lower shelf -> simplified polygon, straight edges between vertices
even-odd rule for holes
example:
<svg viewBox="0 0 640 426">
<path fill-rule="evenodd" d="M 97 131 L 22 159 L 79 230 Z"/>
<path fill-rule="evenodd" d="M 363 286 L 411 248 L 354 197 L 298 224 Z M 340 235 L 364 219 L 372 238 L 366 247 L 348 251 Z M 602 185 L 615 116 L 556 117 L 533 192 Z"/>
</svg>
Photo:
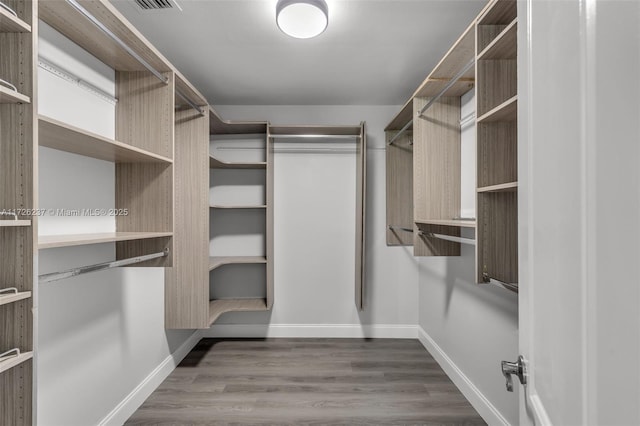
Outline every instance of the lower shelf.
<svg viewBox="0 0 640 426">
<path fill-rule="evenodd" d="M 209 258 L 209 271 L 213 270 L 223 265 L 232 264 L 262 264 L 267 263 L 266 257 L 262 256 L 216 256 Z"/>
<path fill-rule="evenodd" d="M 209 306 L 209 325 L 212 325 L 218 318 L 222 314 L 226 312 L 239 311 L 267 311 L 266 299 L 219 299 L 210 301 Z"/>
<path fill-rule="evenodd" d="M 1 373 L 19 365 L 28 360 L 33 358 L 33 351 L 24 352 L 17 356 L 10 357 L 4 360 L 0 360 L 0 373 Z"/>
<path fill-rule="evenodd" d="M 8 304 L 11 303 L 19 301 L 25 299 L 30 298 L 32 295 L 31 291 L 23 291 L 25 292 L 11 293 L 6 293 L 0 294 L 0 305 Z"/>
</svg>

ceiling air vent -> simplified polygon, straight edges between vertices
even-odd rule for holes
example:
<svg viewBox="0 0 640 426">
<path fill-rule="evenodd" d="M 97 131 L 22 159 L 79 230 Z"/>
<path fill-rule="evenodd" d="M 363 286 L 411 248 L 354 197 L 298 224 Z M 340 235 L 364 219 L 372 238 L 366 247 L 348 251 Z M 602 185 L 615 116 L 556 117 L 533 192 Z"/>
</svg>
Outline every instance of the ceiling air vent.
<svg viewBox="0 0 640 426">
<path fill-rule="evenodd" d="M 143 10 L 155 10 L 168 9 L 172 9 L 177 6 L 172 0 L 134 0 L 137 5 Z M 179 6 L 176 8 L 180 9 Z"/>
</svg>

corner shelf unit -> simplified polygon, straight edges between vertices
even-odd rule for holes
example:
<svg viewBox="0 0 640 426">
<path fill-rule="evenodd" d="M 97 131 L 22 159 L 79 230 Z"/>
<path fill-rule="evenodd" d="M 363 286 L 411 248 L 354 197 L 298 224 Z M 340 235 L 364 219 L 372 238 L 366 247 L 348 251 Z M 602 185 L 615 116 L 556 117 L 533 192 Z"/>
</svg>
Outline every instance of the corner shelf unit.
<svg viewBox="0 0 640 426">
<path fill-rule="evenodd" d="M 37 65 L 34 59 L 37 55 L 38 28 L 37 1 L 23 0 L 3 0 L 3 4 L 13 10 L 14 14 L 0 7 L 0 51 L 2 55 L 1 79 L 13 87 L 0 83 L 0 166 L 3 178 L 0 194 L 0 210 L 9 211 L 33 210 L 37 208 L 37 131 L 34 126 L 36 89 Z M 37 285 L 34 285 L 35 266 L 37 217 L 18 217 L 13 221 L 2 215 L 0 222 L 0 269 L 2 273 L 2 286 L 17 289 L 12 293 L 0 293 L 0 353 L 18 348 L 20 355 L 3 357 L 0 361 L 0 425 L 24 426 L 33 424 L 35 405 L 32 399 L 34 370 L 33 355 L 37 323 L 33 320 L 37 312 Z"/>
<path fill-rule="evenodd" d="M 387 245 L 414 245 L 414 256 L 459 256 L 460 252 L 459 236 L 463 228 L 476 229 L 476 251 L 477 283 L 488 282 L 492 279 L 517 286 L 517 10 L 516 0 L 491 0 L 467 28 L 385 129 L 387 140 Z M 476 86 L 476 144 L 477 148 L 476 219 L 460 220 L 461 148 L 460 97 Z M 440 234 L 444 238 L 434 238 L 429 234 Z"/>
<path fill-rule="evenodd" d="M 259 179 L 264 183 L 262 196 L 265 204 L 236 202 L 226 203 L 216 202 L 211 204 L 211 219 L 210 226 L 213 238 L 214 232 L 224 232 L 219 223 L 220 219 L 218 211 L 225 211 L 235 220 L 241 220 L 235 211 L 264 210 L 265 216 L 259 215 L 260 221 L 264 220 L 264 245 L 260 256 L 209 256 L 209 271 L 212 272 L 224 265 L 265 265 L 264 288 L 263 294 L 256 298 L 215 298 L 218 287 L 226 283 L 217 281 L 218 274 L 212 273 L 208 281 L 209 301 L 208 325 L 213 324 L 224 312 L 241 311 L 268 311 L 273 305 L 273 154 L 268 136 L 268 122 L 232 122 L 224 121 L 211 109 L 210 114 L 210 137 L 212 142 L 231 138 L 226 144 L 233 145 L 239 139 L 250 138 L 253 142 L 257 137 L 261 142 L 261 148 L 255 148 L 264 153 L 260 161 L 226 161 L 211 153 L 209 158 L 213 199 L 219 198 L 215 189 L 216 182 L 223 178 L 219 173 L 226 173 L 229 179 L 235 179 L 245 175 L 248 170 L 262 170 L 265 175 Z M 238 281 L 237 292 L 248 292 L 239 287 L 244 287 L 241 274 L 245 269 L 244 267 L 233 271 L 225 277 Z M 214 239 L 210 243 L 212 252 L 224 252 L 226 248 Z M 246 283 L 254 288 L 254 283 Z"/>
</svg>

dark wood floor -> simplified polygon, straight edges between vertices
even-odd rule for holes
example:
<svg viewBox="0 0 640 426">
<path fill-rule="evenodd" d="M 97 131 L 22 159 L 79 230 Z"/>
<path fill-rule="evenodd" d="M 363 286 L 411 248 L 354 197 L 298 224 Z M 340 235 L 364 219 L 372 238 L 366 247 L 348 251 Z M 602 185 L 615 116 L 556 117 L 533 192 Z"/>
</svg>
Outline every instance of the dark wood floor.
<svg viewBox="0 0 640 426">
<path fill-rule="evenodd" d="M 126 425 L 211 425 L 215 424 L 260 425 L 396 424 L 479 425 L 485 423 L 418 340 L 400 339 L 248 339 L 229 340 L 203 339 L 129 420 Z"/>
</svg>

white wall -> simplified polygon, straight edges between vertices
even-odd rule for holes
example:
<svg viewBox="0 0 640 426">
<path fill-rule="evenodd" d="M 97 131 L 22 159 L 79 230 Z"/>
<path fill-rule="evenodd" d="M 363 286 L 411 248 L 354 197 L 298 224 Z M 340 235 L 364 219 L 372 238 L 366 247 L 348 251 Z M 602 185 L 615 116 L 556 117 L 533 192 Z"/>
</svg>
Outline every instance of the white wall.
<svg viewBox="0 0 640 426">
<path fill-rule="evenodd" d="M 476 387 L 472 392 L 481 393 L 495 408 L 505 420 L 512 424 L 518 424 L 518 393 L 505 392 L 505 382 L 500 369 L 500 360 L 516 360 L 518 353 L 518 299 L 516 294 L 497 287 L 475 284 L 475 246 L 461 245 L 461 257 L 419 257 L 419 324 L 422 329 L 422 341 L 428 340 L 438 349 L 430 348 L 432 353 L 441 350 L 448 359 L 448 363 L 452 365 Z M 470 126 L 462 133 L 463 158 L 462 164 L 467 166 L 463 172 L 462 206 L 466 208 L 464 214 L 474 213 L 475 209 L 475 176 L 468 172 L 470 168 L 475 175 L 475 166 L 468 163 L 475 161 L 475 140 L 474 127 Z M 473 91 L 463 97 L 462 116 L 475 110 Z M 482 402 L 477 408 L 486 420 L 496 418 L 481 409 Z M 466 392 L 467 397 L 476 405 L 483 397 L 474 399 Z M 463 236 L 473 238 L 473 231 L 464 230 Z"/>
<path fill-rule="evenodd" d="M 355 161 L 354 144 L 332 143 L 310 144 L 303 141 L 275 144 L 275 304 L 271 313 L 229 313 L 220 318 L 218 324 L 251 324 L 246 328 L 215 325 L 208 334 L 238 333 L 269 329 L 268 335 L 335 336 L 352 336 L 375 333 L 387 336 L 414 336 L 417 322 L 417 264 L 408 247 L 386 247 L 385 232 L 385 157 L 383 128 L 398 110 L 399 106 L 215 106 L 224 119 L 239 120 L 268 120 L 273 124 L 299 124 L 356 125 L 365 120 L 368 128 L 367 257 L 365 311 L 359 313 L 354 304 L 355 232 Z"/>
<path fill-rule="evenodd" d="M 152 372 L 189 338 L 191 331 L 164 331 L 164 271 L 160 268 L 120 268 L 41 285 L 39 289 L 39 331 L 37 361 L 37 408 L 38 424 L 45 426 L 83 426 L 97 424 L 115 408 Z M 113 208 L 115 201 L 114 164 L 40 147 L 39 208 Z M 40 68 L 39 73 L 39 113 L 109 137 L 114 137 L 114 104 Z M 40 21 L 40 51 L 43 58 L 68 70 L 107 93 L 114 94 L 114 72 Z M 39 254 L 39 274 L 53 272 L 79 266 L 112 260 L 115 256 L 114 243 L 88 246 L 41 250 Z M 40 218 L 39 231 L 41 235 L 115 231 L 115 220 L 111 217 L 65 217 L 48 215 Z"/>
</svg>

